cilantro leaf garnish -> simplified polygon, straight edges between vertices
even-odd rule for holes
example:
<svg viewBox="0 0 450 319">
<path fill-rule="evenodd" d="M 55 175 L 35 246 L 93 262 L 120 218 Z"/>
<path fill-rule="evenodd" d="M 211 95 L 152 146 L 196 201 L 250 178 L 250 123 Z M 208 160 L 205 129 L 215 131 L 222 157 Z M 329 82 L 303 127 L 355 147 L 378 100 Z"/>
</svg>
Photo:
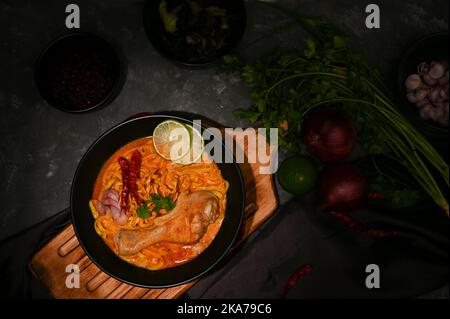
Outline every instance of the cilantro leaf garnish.
<svg viewBox="0 0 450 319">
<path fill-rule="evenodd" d="M 151 194 L 151 200 L 154 204 L 154 209 L 152 210 L 158 213 L 159 213 L 160 209 L 164 209 L 168 211 L 172 210 L 176 205 L 174 201 L 172 200 L 170 196 L 161 197 L 159 194 L 153 194 L 155 193 Z"/>
<path fill-rule="evenodd" d="M 150 195 L 151 199 L 144 201 L 143 205 L 138 207 L 136 211 L 138 217 L 143 218 L 148 218 L 151 216 L 151 212 L 154 212 L 159 213 L 161 209 L 165 209 L 167 211 L 171 211 L 174 207 L 175 209 L 176 204 L 172 199 L 170 196 L 161 197 L 159 194 L 153 193 Z M 149 207 L 148 207 L 151 202 L 155 205 L 151 211 Z"/>
</svg>

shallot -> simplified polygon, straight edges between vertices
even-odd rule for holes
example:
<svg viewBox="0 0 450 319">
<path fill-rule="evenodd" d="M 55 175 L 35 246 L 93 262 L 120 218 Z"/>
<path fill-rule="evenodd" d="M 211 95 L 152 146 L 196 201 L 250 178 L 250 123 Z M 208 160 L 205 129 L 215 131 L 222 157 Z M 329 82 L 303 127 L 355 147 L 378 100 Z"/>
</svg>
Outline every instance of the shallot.
<svg viewBox="0 0 450 319">
<path fill-rule="evenodd" d="M 417 72 L 419 76 L 419 80 L 421 75 L 422 76 L 428 73 L 429 69 L 429 65 L 425 62 L 423 62 L 419 64 L 417 68 Z"/>
<path fill-rule="evenodd" d="M 423 77 L 424 82 L 428 85 L 433 86 L 437 83 L 438 80 L 434 78 L 428 73 L 429 74 L 425 74 Z"/>
<path fill-rule="evenodd" d="M 430 120 L 444 127 L 448 127 L 448 104 L 449 96 L 448 92 L 449 76 L 449 72 L 446 65 L 440 62 L 433 61 L 429 64 L 425 62 L 420 63 L 417 68 L 417 73 L 409 75 L 405 81 L 405 86 L 407 90 L 406 95 L 406 99 L 417 107 L 421 118 L 425 120 Z M 447 112 L 445 106 L 445 105 L 447 105 Z"/>
<path fill-rule="evenodd" d="M 417 74 L 413 74 L 407 77 L 405 84 L 407 89 L 411 90 L 415 90 L 418 89 L 422 82 L 421 77 Z"/>
<path fill-rule="evenodd" d="M 444 75 L 445 71 L 444 65 L 440 63 L 436 62 L 431 64 L 431 68 L 428 73 L 431 78 L 437 80 L 438 80 Z"/>
<path fill-rule="evenodd" d="M 430 104 L 430 101 L 426 98 L 420 101 L 416 102 L 416 105 L 419 109 L 428 104 Z"/>
<path fill-rule="evenodd" d="M 106 213 L 106 209 L 104 205 L 98 200 L 93 199 L 92 202 L 94 206 L 96 212 L 100 215 L 104 215 Z"/>
<path fill-rule="evenodd" d="M 120 225 L 124 225 L 128 220 L 128 216 L 126 212 L 120 207 L 119 198 L 119 194 L 116 190 L 112 189 L 107 189 L 103 194 L 101 200 L 91 200 L 94 206 L 96 211 L 101 215 L 108 213 L 110 213 L 113 219 Z"/>
</svg>

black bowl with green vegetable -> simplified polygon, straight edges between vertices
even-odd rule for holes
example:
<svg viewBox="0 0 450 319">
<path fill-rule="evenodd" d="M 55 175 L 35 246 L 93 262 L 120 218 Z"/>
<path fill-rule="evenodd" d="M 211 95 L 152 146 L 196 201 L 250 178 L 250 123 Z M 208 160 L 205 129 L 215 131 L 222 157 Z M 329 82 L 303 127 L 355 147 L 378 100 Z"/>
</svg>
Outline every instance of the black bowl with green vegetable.
<svg viewBox="0 0 450 319">
<path fill-rule="evenodd" d="M 144 12 L 144 25 L 148 39 L 160 54 L 182 65 L 190 67 L 204 67 L 216 62 L 233 49 L 241 39 L 244 33 L 246 24 L 246 12 L 245 5 L 243 0 L 228 1 L 224 0 L 147 0 Z"/>
</svg>

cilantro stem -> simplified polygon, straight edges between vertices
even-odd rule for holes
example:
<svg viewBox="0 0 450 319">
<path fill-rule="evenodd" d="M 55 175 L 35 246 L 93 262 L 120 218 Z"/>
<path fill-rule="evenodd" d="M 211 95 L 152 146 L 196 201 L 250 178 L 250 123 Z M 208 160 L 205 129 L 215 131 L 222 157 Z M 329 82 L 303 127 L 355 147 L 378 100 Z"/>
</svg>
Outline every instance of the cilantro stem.
<svg viewBox="0 0 450 319">
<path fill-rule="evenodd" d="M 268 94 L 274 89 L 283 83 L 290 80 L 302 77 L 314 76 L 318 76 L 322 75 L 323 76 L 328 76 L 343 79 L 345 79 L 345 76 L 339 75 L 333 73 L 325 72 L 307 72 L 305 73 L 296 74 L 289 76 L 288 76 L 280 80 L 274 84 L 265 91 L 264 90 L 263 94 Z"/>
</svg>

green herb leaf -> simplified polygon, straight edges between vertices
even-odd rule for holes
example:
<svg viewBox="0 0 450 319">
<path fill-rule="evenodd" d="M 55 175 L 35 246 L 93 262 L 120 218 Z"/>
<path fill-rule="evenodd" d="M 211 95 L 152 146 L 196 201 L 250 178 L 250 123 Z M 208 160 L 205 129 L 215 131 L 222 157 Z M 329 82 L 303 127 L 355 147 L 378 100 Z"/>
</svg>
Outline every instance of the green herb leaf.
<svg viewBox="0 0 450 319">
<path fill-rule="evenodd" d="M 419 192 L 407 185 L 403 185 L 391 177 L 386 175 L 379 175 L 370 185 L 371 190 L 379 193 L 387 200 L 397 205 L 402 206 L 411 206 L 415 204 L 421 198 Z"/>
<path fill-rule="evenodd" d="M 143 218 L 148 218 L 151 216 L 151 212 L 148 206 L 150 203 L 154 203 L 154 207 L 152 211 L 159 213 L 161 209 L 166 209 L 164 210 L 169 211 L 175 208 L 176 204 L 171 198 L 170 196 L 162 197 L 158 194 L 154 193 L 151 194 L 151 199 L 147 200 L 144 201 L 143 205 L 138 207 L 136 211 L 138 217 Z"/>
<path fill-rule="evenodd" d="M 147 205 L 143 206 L 139 206 L 136 211 L 138 217 L 143 218 L 148 218 L 150 217 L 150 213 L 148 209 Z"/>
<path fill-rule="evenodd" d="M 159 214 L 160 209 L 164 209 L 167 211 L 171 211 L 176 205 L 174 201 L 172 200 L 170 196 L 162 197 L 158 194 L 151 194 L 151 200 L 154 204 L 153 212 L 154 211 Z"/>
<path fill-rule="evenodd" d="M 340 49 L 346 47 L 348 42 L 347 38 L 340 36 L 334 36 L 334 46 L 336 49 Z"/>
<path fill-rule="evenodd" d="M 309 38 L 305 40 L 307 48 L 304 50 L 304 54 L 306 58 L 310 58 L 313 57 L 316 52 L 316 45 L 314 41 L 310 38 Z"/>
</svg>

